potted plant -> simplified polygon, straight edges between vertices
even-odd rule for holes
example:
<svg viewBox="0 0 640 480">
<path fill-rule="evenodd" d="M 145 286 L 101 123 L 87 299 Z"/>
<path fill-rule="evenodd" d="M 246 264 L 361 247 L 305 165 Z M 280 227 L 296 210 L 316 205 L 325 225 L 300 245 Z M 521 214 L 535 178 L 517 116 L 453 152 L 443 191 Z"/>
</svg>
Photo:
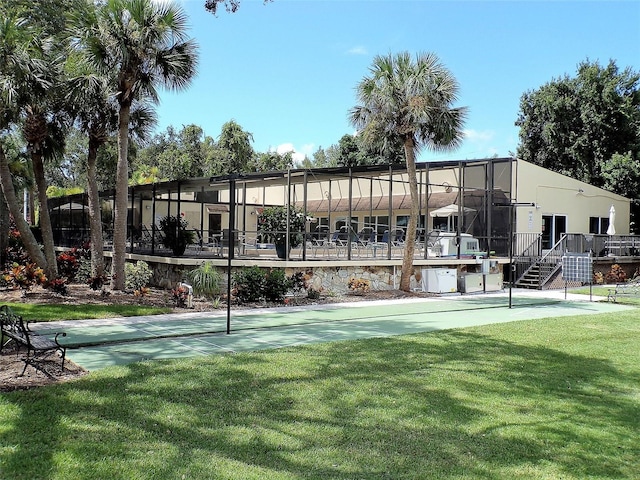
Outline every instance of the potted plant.
<svg viewBox="0 0 640 480">
<path fill-rule="evenodd" d="M 258 216 L 258 231 L 262 234 L 263 241 L 272 242 L 274 243 L 278 257 L 283 259 L 287 257 L 286 247 L 287 225 L 289 230 L 289 249 L 299 246 L 303 241 L 308 217 L 303 211 L 292 206 L 289 207 L 289 214 L 287 217 L 287 208 L 284 206 L 272 206 L 270 207 L 265 207 Z"/>
<path fill-rule="evenodd" d="M 162 218 L 159 223 L 159 227 L 163 234 L 162 242 L 165 247 L 171 249 L 175 256 L 179 256 L 183 255 L 186 249 L 187 245 L 194 242 L 195 232 L 187 229 L 189 223 L 182 217 L 168 215 Z"/>
</svg>

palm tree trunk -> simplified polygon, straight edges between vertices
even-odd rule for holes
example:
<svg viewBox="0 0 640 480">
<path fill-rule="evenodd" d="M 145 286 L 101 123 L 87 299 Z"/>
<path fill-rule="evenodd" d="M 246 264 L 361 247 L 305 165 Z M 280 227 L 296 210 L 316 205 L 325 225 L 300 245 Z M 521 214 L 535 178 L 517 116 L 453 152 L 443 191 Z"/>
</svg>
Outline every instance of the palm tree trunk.
<svg viewBox="0 0 640 480">
<path fill-rule="evenodd" d="M 91 254 L 91 276 L 95 278 L 104 275 L 104 243 L 102 233 L 102 227 L 101 210 L 99 200 L 99 195 L 96 177 L 97 177 L 96 170 L 97 151 L 99 147 L 99 143 L 90 138 L 87 162 L 88 202 L 90 222 L 90 234 L 91 242 L 90 246 Z"/>
<path fill-rule="evenodd" d="M 114 223 L 113 244 L 112 275 L 111 288 L 114 290 L 124 290 L 125 282 L 124 273 L 126 249 L 128 184 L 128 131 L 130 112 L 130 102 L 121 104 L 119 115 L 118 138 L 118 158 L 116 176 L 116 189 L 114 205 Z"/>
<path fill-rule="evenodd" d="M 4 196 L 0 196 L 0 269 L 2 269 L 6 262 L 6 257 L 10 224 L 9 212 Z"/>
<path fill-rule="evenodd" d="M 32 151 L 31 156 L 34 174 L 38 192 L 38 198 L 40 205 L 40 225 L 44 247 L 44 253 L 47 263 L 47 267 L 44 271 L 49 281 L 56 279 L 58 275 L 57 264 L 54 241 L 47 196 L 46 193 L 47 187 L 45 179 L 43 162 L 41 153 L 38 151 Z"/>
<path fill-rule="evenodd" d="M 26 250 L 33 262 L 45 271 L 47 270 L 47 262 L 29 225 L 23 218 L 13 184 L 12 177 L 9 169 L 7 160 L 1 145 L 0 146 L 0 182 L 7 205 L 12 216 L 20 233 L 23 244 Z"/>
<path fill-rule="evenodd" d="M 415 147 L 412 137 L 407 137 L 404 142 L 405 156 L 410 190 L 411 204 L 410 215 L 405 240 L 405 244 L 400 283 L 400 290 L 410 292 L 410 281 L 414 271 L 413 263 L 415 247 L 416 233 L 417 225 L 419 214 L 419 198 L 415 160 Z"/>
</svg>

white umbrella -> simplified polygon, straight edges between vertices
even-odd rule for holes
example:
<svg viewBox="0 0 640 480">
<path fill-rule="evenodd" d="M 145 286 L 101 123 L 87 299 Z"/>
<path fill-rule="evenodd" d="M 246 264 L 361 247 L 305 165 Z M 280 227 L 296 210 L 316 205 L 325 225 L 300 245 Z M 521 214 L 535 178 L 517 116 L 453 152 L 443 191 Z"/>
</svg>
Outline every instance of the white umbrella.
<svg viewBox="0 0 640 480">
<path fill-rule="evenodd" d="M 607 231 L 607 235 L 615 235 L 615 225 L 614 227 L 615 219 L 615 208 L 613 205 L 610 207 L 609 216 L 609 225 Z"/>
<path fill-rule="evenodd" d="M 430 214 L 431 217 L 449 217 L 453 215 L 458 215 L 460 210 L 458 205 L 452 204 L 431 211 Z M 475 211 L 475 209 L 467 207 L 462 208 L 462 213 L 465 214 L 470 213 Z"/>
</svg>

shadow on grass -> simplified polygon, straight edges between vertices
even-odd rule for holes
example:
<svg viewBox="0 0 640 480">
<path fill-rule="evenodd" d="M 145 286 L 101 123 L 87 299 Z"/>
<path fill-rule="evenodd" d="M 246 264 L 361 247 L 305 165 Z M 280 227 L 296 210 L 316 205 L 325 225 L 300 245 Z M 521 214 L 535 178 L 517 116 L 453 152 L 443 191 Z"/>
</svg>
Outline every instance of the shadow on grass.
<svg viewBox="0 0 640 480">
<path fill-rule="evenodd" d="M 139 363 L 103 372 L 78 382 L 31 392 L 16 392 L 0 398 L 0 406 L 9 404 L 16 416 L 0 421 L 1 467 L 5 478 L 181 478 L 309 478 L 313 479 L 394 478 L 495 478 L 586 477 L 627 478 L 638 466 L 638 369 L 621 366 L 607 358 L 576 353 L 562 344 L 563 331 L 541 340 L 545 345 L 517 340 L 517 325 L 494 326 L 490 335 L 476 329 L 324 344 L 304 348 L 166 362 Z M 637 352 L 629 364 L 638 364 Z"/>
</svg>

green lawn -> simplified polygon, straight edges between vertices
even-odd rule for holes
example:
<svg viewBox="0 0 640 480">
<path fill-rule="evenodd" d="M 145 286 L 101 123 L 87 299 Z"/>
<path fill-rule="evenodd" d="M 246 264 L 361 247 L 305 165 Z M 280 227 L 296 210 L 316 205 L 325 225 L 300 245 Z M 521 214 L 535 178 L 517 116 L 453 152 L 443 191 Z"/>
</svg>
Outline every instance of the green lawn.
<svg viewBox="0 0 640 480">
<path fill-rule="evenodd" d="M 616 303 L 630 305 L 640 306 L 640 296 L 634 295 L 618 295 Z M 597 286 L 592 286 L 592 294 L 595 296 L 601 296 L 607 298 L 610 289 L 616 288 L 613 286 L 609 287 Z M 570 293 L 575 293 L 580 294 L 589 295 L 590 291 L 588 286 L 576 289 L 572 289 Z"/>
<path fill-rule="evenodd" d="M 416 335 L 323 344 L 273 351 L 137 364 L 102 370 L 74 382 L 35 390 L 0 394 L 0 478 L 5 479 L 409 479 L 539 479 L 638 478 L 640 466 L 640 311 L 528 321 Z"/>
<path fill-rule="evenodd" d="M 79 320 L 83 319 L 138 316 L 171 313 L 171 308 L 160 308 L 142 305 L 119 305 L 87 304 L 69 305 L 17 303 L 6 303 L 16 314 L 23 316 L 25 321 L 44 322 L 62 320 Z"/>
</svg>

